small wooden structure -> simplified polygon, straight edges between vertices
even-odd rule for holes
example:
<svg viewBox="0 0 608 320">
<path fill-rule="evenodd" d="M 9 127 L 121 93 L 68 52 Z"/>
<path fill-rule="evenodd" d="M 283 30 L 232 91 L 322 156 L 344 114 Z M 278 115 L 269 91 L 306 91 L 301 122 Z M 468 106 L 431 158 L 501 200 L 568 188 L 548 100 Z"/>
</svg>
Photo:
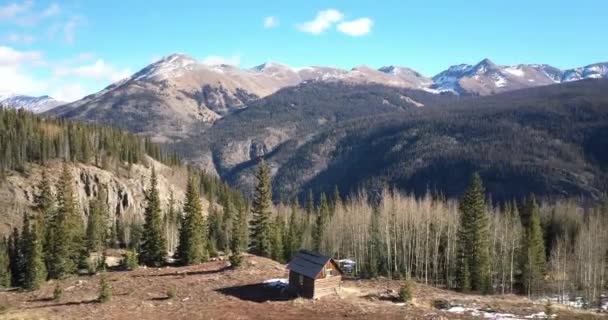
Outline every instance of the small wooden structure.
<svg viewBox="0 0 608 320">
<path fill-rule="evenodd" d="M 300 250 L 287 265 L 289 272 L 289 285 L 302 297 L 315 299 L 334 292 L 339 289 L 343 273 L 338 264 L 330 257 L 306 250 Z"/>
</svg>

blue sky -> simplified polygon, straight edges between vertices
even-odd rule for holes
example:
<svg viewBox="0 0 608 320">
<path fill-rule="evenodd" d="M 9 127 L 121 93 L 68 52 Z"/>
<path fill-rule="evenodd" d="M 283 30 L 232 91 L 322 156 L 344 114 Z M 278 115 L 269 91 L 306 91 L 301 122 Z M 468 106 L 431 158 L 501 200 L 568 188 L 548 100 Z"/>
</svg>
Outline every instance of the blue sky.
<svg viewBox="0 0 608 320">
<path fill-rule="evenodd" d="M 430 77 L 453 64 L 477 62 L 487 57 L 499 64 L 547 63 L 564 69 L 608 60 L 608 42 L 606 38 L 608 27 L 608 0 L 513 0 L 509 1 L 485 0 L 297 1 L 293 0 L 273 1 L 229 1 L 77 0 L 56 1 L 34 0 L 0 1 L 0 93 L 6 91 L 29 94 L 50 94 L 60 99 L 73 100 L 96 91 L 165 55 L 180 51 L 208 63 L 226 62 L 248 67 L 268 61 L 278 61 L 297 67 L 309 65 L 325 65 L 349 68 L 363 64 L 375 67 L 392 64 L 410 67 Z"/>
</svg>

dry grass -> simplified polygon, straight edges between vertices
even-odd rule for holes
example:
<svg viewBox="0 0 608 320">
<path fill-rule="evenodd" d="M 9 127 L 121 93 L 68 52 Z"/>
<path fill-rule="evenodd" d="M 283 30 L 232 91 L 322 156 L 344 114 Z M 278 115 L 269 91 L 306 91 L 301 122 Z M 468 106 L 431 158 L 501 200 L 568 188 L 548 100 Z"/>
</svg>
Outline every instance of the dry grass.
<svg viewBox="0 0 608 320">
<path fill-rule="evenodd" d="M 104 305 L 96 301 L 100 276 L 73 277 L 60 282 L 65 291 L 60 302 L 52 300 L 55 283 L 48 282 L 42 289 L 32 292 L 0 292 L 0 305 L 6 306 L 0 319 L 116 319 L 120 320 L 171 319 L 333 319 L 341 318 L 362 319 L 467 319 L 471 316 L 450 314 L 433 308 L 433 300 L 444 299 L 470 304 L 490 305 L 500 310 L 522 315 L 542 311 L 545 307 L 517 296 L 487 297 L 464 295 L 417 284 L 414 289 L 414 302 L 408 306 L 401 306 L 387 298 L 399 289 L 399 282 L 386 280 L 362 281 L 345 281 L 339 294 L 317 300 L 299 299 L 286 299 L 275 291 L 260 285 L 262 281 L 272 278 L 282 278 L 287 276 L 284 265 L 260 257 L 248 256 L 243 267 L 236 269 L 227 268 L 222 260 L 191 267 L 143 268 L 127 272 L 109 272 L 104 275 L 113 289 L 113 299 Z M 562 312 L 569 319 L 590 319 L 589 314 Z M 170 299 L 167 293 L 173 289 L 179 293 Z"/>
</svg>

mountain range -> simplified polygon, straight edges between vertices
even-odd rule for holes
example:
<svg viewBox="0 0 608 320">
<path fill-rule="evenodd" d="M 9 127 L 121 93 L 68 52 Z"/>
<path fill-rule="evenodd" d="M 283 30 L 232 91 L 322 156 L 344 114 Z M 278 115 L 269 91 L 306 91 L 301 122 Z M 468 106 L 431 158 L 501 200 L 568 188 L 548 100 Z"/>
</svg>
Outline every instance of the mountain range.
<svg viewBox="0 0 608 320">
<path fill-rule="evenodd" d="M 459 95 L 489 95 L 519 89 L 591 78 L 608 78 L 608 63 L 599 63 L 569 70 L 562 70 L 546 65 L 526 65 L 502 66 L 485 59 L 474 66 L 464 64 L 453 66 L 431 78 L 405 67 L 388 66 L 377 69 L 361 66 L 346 70 L 337 68 L 316 66 L 297 68 L 278 63 L 267 63 L 251 68 L 241 68 L 229 65 L 205 65 L 184 54 L 173 54 L 147 66 L 130 77 L 109 86 L 103 90 L 72 103 L 64 105 L 52 111 L 53 115 L 110 123 L 129 128 L 136 126 L 135 131 L 151 135 L 158 141 L 178 140 L 196 128 L 201 123 L 211 123 L 283 88 L 310 81 L 331 82 L 342 82 L 354 84 L 379 84 L 393 87 L 418 89 L 438 94 L 443 93 Z M 144 111 L 154 125 L 148 127 L 139 117 Z M 121 118 L 114 117 L 118 108 L 121 112 Z"/>
<path fill-rule="evenodd" d="M 65 102 L 59 101 L 49 96 L 30 96 L 26 95 L 6 94 L 0 94 L 0 105 L 2 105 L 19 109 L 24 109 L 30 111 L 34 113 L 42 113 L 50 110 L 60 105 L 65 104 Z"/>
<path fill-rule="evenodd" d="M 354 192 L 363 187 L 371 189 L 388 184 L 419 194 L 431 189 L 453 196 L 464 189 L 467 174 L 478 170 L 489 182 L 488 190 L 499 199 L 522 197 L 532 191 L 544 196 L 582 196 L 596 198 L 607 188 L 606 166 L 608 145 L 607 94 L 608 62 L 563 71 L 547 65 L 500 66 L 487 59 L 475 65 L 455 65 L 431 78 L 407 68 L 392 66 L 375 69 L 363 66 L 348 70 L 326 67 L 293 68 L 279 63 L 268 63 L 248 69 L 227 65 L 206 66 L 185 55 L 175 54 L 157 61 L 131 76 L 81 100 L 52 109 L 44 115 L 110 124 L 149 136 L 184 156 L 189 162 L 223 178 L 249 193 L 254 183 L 253 172 L 259 158 L 264 158 L 271 165 L 276 198 L 299 196 L 309 188 L 315 192 L 331 191 L 335 185 L 345 192 Z"/>
</svg>

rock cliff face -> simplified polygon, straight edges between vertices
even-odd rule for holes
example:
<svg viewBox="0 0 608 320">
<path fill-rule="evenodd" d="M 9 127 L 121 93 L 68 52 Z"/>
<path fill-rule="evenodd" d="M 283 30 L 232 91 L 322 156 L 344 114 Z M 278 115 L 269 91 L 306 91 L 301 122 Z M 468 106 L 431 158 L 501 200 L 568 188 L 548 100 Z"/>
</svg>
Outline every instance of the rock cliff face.
<svg viewBox="0 0 608 320">
<path fill-rule="evenodd" d="M 90 200 L 95 198 L 102 186 L 107 186 L 107 201 L 110 221 L 119 221 L 126 224 L 143 222 L 143 216 L 145 208 L 145 192 L 149 187 L 151 171 L 151 166 L 155 166 L 158 176 L 158 186 L 163 209 L 167 208 L 171 192 L 180 207 L 184 197 L 185 183 L 187 179 L 187 173 L 185 169 L 177 169 L 166 166 L 151 159 L 147 159 L 148 165 L 135 164 L 129 167 L 123 167 L 107 170 L 90 165 L 80 164 L 71 165 L 71 169 L 80 210 L 85 222 Z M 55 192 L 55 186 L 60 177 L 62 165 L 58 160 L 43 167 L 36 165 L 31 165 L 27 168 L 25 173 L 9 173 L 5 180 L 0 186 L 0 205 L 4 210 L 1 220 L 0 233 L 4 234 L 15 225 L 20 225 L 23 212 L 27 212 L 32 210 L 34 198 L 37 193 L 37 186 L 41 179 L 43 170 L 46 170 Z M 208 201 L 202 199 L 204 211 L 206 212 L 208 207 Z"/>
</svg>

